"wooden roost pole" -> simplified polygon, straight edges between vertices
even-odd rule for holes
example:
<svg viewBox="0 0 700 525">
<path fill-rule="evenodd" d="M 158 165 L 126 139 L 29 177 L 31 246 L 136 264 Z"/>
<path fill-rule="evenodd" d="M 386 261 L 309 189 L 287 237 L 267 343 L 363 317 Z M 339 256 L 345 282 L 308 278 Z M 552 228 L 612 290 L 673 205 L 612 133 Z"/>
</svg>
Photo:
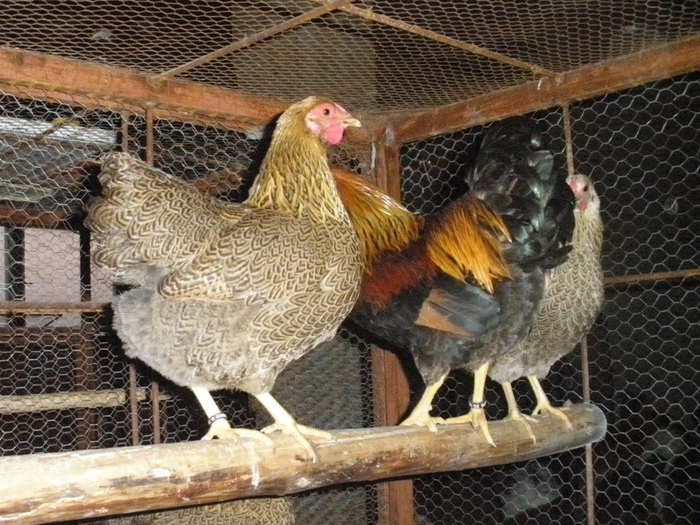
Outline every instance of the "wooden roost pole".
<svg viewBox="0 0 700 525">
<path fill-rule="evenodd" d="M 410 399 L 410 388 L 401 363 L 397 355 L 372 345 L 372 368 L 375 420 L 378 426 L 390 426 L 398 424 L 408 411 Z M 392 481 L 378 485 L 379 513 L 379 525 L 414 525 L 413 498 L 413 484 L 411 479 Z M 383 136 L 375 143 L 376 151 L 376 182 L 383 191 L 398 201 L 401 202 L 401 192 L 399 147 L 395 142 L 393 129 L 385 124 Z"/>
<path fill-rule="evenodd" d="M 579 404 L 566 409 L 575 429 L 566 432 L 560 419 L 552 414 L 539 417 L 532 427 L 538 442 L 533 444 L 518 421 L 495 421 L 489 426 L 497 447 L 490 446 L 479 432 L 467 424 L 440 427 L 436 435 L 421 427 L 388 427 L 334 431 L 335 441 L 317 445 L 318 462 L 312 463 L 293 438 L 273 433 L 274 450 L 259 442 L 221 440 L 6 457 L 0 459 L 0 523 L 19 523 L 27 525 L 210 503 L 255 496 L 289 494 L 336 484 L 476 468 L 527 460 L 576 448 L 601 439 L 605 435 L 606 422 L 601 410 L 591 405 Z"/>
</svg>

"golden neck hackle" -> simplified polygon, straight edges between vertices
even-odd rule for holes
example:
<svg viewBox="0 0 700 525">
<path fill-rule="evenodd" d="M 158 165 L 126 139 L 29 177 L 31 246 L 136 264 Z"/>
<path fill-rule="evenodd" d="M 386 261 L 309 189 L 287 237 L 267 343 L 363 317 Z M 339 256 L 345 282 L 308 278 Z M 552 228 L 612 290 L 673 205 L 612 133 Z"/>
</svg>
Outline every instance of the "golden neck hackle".
<svg viewBox="0 0 700 525">
<path fill-rule="evenodd" d="M 286 119 L 284 114 L 278 123 L 273 139 L 258 176 L 251 190 L 247 203 L 252 206 L 279 210 L 300 217 L 306 215 L 319 222 L 336 221 L 348 221 L 347 215 L 338 195 L 327 160 L 327 149 L 324 143 L 307 129 L 302 119 Z"/>
</svg>

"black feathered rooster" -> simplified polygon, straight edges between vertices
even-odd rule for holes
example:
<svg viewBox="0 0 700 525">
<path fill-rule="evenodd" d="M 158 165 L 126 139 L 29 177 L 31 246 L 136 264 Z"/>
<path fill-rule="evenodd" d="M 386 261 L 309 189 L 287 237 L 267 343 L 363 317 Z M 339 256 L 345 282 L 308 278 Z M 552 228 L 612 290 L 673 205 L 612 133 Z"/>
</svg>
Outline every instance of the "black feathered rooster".
<svg viewBox="0 0 700 525">
<path fill-rule="evenodd" d="M 381 215 L 376 212 L 377 206 L 363 205 L 362 200 L 349 196 L 353 185 L 339 184 L 340 193 L 369 260 L 359 300 L 350 317 L 357 325 L 393 345 L 409 350 L 426 384 L 425 392 L 411 414 L 402 424 L 424 425 L 436 432 L 436 424 L 468 422 L 481 428 L 487 440 L 494 444 L 487 426 L 483 405 L 485 382 L 491 362 L 527 335 L 538 311 L 545 287 L 545 272 L 566 260 L 574 224 L 573 214 L 574 198 L 565 180 L 566 174 L 553 172 L 552 152 L 541 148 L 540 134 L 525 119 L 514 119 L 492 127 L 484 138 L 474 166 L 467 178 L 471 191 L 443 210 L 424 219 L 410 214 L 397 203 L 393 208 L 384 202 Z M 468 414 L 447 420 L 429 416 L 433 399 L 451 369 L 465 368 L 475 374 L 472 408 Z M 386 220 L 393 212 L 402 230 L 387 232 Z"/>
</svg>

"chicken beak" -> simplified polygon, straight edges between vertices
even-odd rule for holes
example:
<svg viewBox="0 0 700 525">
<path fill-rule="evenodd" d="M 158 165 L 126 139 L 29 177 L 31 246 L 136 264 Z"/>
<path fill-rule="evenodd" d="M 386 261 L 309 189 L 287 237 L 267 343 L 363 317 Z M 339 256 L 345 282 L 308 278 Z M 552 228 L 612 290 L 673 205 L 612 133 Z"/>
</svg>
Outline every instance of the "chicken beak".
<svg viewBox="0 0 700 525">
<path fill-rule="evenodd" d="M 354 117 L 348 116 L 342 120 L 343 125 L 345 128 L 350 127 L 358 127 L 358 128 L 362 126 L 360 121 Z"/>
</svg>

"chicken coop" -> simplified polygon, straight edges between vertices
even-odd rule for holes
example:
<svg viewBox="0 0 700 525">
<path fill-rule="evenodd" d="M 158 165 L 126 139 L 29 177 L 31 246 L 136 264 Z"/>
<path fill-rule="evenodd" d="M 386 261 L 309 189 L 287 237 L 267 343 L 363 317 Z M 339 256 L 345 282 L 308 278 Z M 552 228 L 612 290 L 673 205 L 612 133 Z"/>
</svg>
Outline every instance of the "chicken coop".
<svg viewBox="0 0 700 525">
<path fill-rule="evenodd" d="M 312 94 L 332 98 L 362 121 L 330 155 L 330 162 L 367 178 L 419 215 L 433 214 L 467 191 L 464 177 L 490 124 L 519 115 L 535 121 L 554 157 L 556 169 L 587 174 L 600 194 L 604 233 L 605 304 L 592 330 L 575 350 L 554 365 L 544 384 L 554 404 L 595 405 L 605 414 L 606 434 L 589 444 L 523 454 L 517 445 L 490 462 L 449 459 L 376 475 L 369 460 L 323 486 L 299 474 L 263 494 L 288 497 L 298 525 L 446 525 L 467 523 L 654 524 L 700 523 L 700 235 L 700 2 L 689 0 L 452 1 L 292 0 L 239 1 L 235 0 L 5 0 L 0 5 L 0 228 L 4 248 L 0 323 L 0 523 L 242 523 L 210 509 L 253 493 L 217 493 L 207 488 L 217 480 L 191 477 L 200 489 L 187 491 L 188 480 L 171 481 L 182 496 L 90 504 L 90 485 L 102 487 L 101 470 L 84 470 L 82 492 L 40 502 L 15 487 L 7 466 L 28 471 L 38 486 L 63 487 L 55 465 L 94 451 L 140 453 L 120 460 L 123 469 L 137 469 L 140 459 L 172 445 L 194 464 L 208 456 L 200 441 L 208 423 L 191 392 L 168 381 L 139 361 L 127 358 L 112 325 L 111 299 L 123 290 L 91 262 L 92 238 L 84 224 L 86 204 L 96 193 L 100 157 L 121 150 L 186 181 L 208 196 L 236 202 L 244 200 L 267 148 L 274 119 L 291 104 Z M 384 349 L 347 322 L 333 340 L 295 362 L 280 375 L 274 390 L 299 422 L 332 431 L 396 426 L 424 388 L 419 376 L 399 353 Z M 458 371 L 449 376 L 433 409 L 445 418 L 467 412 L 472 378 Z M 242 392 L 220 391 L 214 397 L 236 427 L 261 428 L 266 419 Z M 508 411 L 499 385 L 487 383 L 488 421 L 501 420 Z M 528 413 L 535 405 L 525 380 L 514 384 L 519 405 Z M 196 515 L 147 514 L 198 503 Z"/>
</svg>

